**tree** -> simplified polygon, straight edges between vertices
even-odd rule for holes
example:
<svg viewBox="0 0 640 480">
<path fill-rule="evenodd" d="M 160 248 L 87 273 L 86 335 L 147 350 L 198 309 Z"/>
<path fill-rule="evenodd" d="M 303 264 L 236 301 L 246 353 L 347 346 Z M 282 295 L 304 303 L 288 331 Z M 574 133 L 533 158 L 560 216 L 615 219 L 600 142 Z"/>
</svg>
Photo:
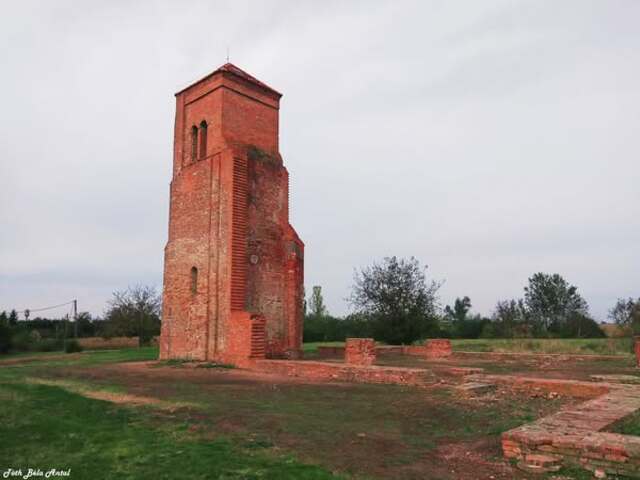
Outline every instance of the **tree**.
<svg viewBox="0 0 640 480">
<path fill-rule="evenodd" d="M 461 299 L 457 297 L 452 308 L 448 304 L 445 308 L 445 314 L 453 323 L 457 322 L 461 322 L 465 320 L 469 311 L 471 307 L 470 297 L 466 296 Z"/>
<path fill-rule="evenodd" d="M 568 283 L 563 277 L 558 274 L 551 275 L 543 273 L 536 273 L 529 279 L 529 283 L 525 290 L 525 296 L 524 301 L 535 330 L 540 333 L 559 332 L 564 326 L 571 316 L 578 314 L 588 316 L 588 304 L 579 294 L 576 287 Z"/>
<path fill-rule="evenodd" d="M 17 325 L 18 321 L 18 315 L 15 309 L 12 309 L 10 313 L 8 318 L 9 320 L 9 326 L 13 326 Z"/>
<path fill-rule="evenodd" d="M 399 259 L 394 256 L 384 258 L 380 264 L 375 263 L 371 266 L 355 272 L 352 293 L 348 300 L 359 313 L 368 317 L 374 324 L 375 337 L 391 344 L 409 344 L 425 335 L 434 327 L 437 302 L 437 294 L 440 284 L 434 281 L 428 282 L 425 275 L 426 267 L 422 268 L 416 258 Z"/>
<path fill-rule="evenodd" d="M 12 343 L 11 341 L 12 337 L 12 330 L 10 327 L 9 318 L 4 310 L 0 314 L 0 353 L 6 353 L 10 350 Z"/>
<path fill-rule="evenodd" d="M 307 315 L 307 310 L 308 306 L 306 296 L 306 289 L 303 284 L 302 289 L 302 305 L 303 317 L 306 317 Z"/>
<path fill-rule="evenodd" d="M 113 298 L 108 302 L 108 307 L 105 313 L 105 320 L 108 324 L 106 331 L 107 336 L 138 336 L 140 346 L 148 344 L 153 336 L 159 334 L 160 322 L 161 299 L 154 287 L 146 286 L 128 287 L 126 290 L 113 292 Z"/>
<path fill-rule="evenodd" d="M 321 286 L 313 286 L 312 293 L 309 303 L 310 313 L 311 316 L 320 317 L 327 315 L 327 310 L 323 298 L 321 290 Z"/>
<path fill-rule="evenodd" d="M 588 316 L 581 313 L 577 313 L 572 315 L 571 315 L 558 333 L 565 338 L 601 338 L 606 336 L 605 332 L 601 329 L 596 321 Z"/>
<path fill-rule="evenodd" d="M 619 298 L 615 305 L 609 312 L 609 318 L 614 321 L 618 325 L 630 329 L 633 334 L 637 334 L 640 333 L 640 297 L 636 301 L 632 298 L 625 299 Z"/>
<path fill-rule="evenodd" d="M 494 335 L 498 337 L 512 338 L 515 337 L 525 337 L 529 335 L 529 326 L 527 320 L 527 312 L 523 299 L 512 300 L 499 301 L 496 305 L 492 317 Z"/>
<path fill-rule="evenodd" d="M 11 349 L 12 343 L 12 332 L 10 328 L 4 323 L 0 323 L 0 354 L 7 353 Z"/>
<path fill-rule="evenodd" d="M 78 313 L 76 318 L 77 326 L 77 332 L 79 337 L 87 337 L 95 335 L 95 328 L 91 314 L 85 311 Z"/>
<path fill-rule="evenodd" d="M 445 326 L 449 331 L 451 336 L 459 338 L 478 338 L 482 332 L 485 326 L 490 320 L 482 317 L 481 315 L 470 315 L 469 313 L 472 305 L 469 297 L 465 296 L 462 298 L 456 298 L 453 306 L 446 306 L 444 310 L 444 316 L 443 321 Z"/>
</svg>

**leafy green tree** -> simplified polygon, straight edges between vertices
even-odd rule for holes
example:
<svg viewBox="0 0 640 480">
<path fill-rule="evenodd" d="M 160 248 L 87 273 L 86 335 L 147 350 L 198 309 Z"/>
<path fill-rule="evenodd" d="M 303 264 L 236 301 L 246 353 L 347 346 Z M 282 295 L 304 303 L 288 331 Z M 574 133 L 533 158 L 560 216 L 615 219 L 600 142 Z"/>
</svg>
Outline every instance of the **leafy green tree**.
<svg viewBox="0 0 640 480">
<path fill-rule="evenodd" d="M 486 324 L 490 322 L 490 319 L 484 318 L 480 315 L 471 315 L 470 310 L 472 305 L 469 297 L 465 296 L 462 298 L 456 298 L 453 306 L 446 306 L 444 310 L 443 324 L 449 332 L 451 336 L 458 338 L 478 338 L 482 333 Z"/>
<path fill-rule="evenodd" d="M 112 298 L 108 303 L 107 311 L 105 312 L 106 336 L 138 336 L 140 346 L 148 344 L 153 336 L 159 333 L 160 325 L 161 298 L 154 287 L 146 286 L 128 287 L 126 290 L 114 292 Z"/>
<path fill-rule="evenodd" d="M 18 315 L 15 309 L 12 309 L 9 315 L 9 319 L 8 317 L 9 322 L 9 326 L 16 326 L 18 322 Z"/>
<path fill-rule="evenodd" d="M 471 307 L 470 297 L 466 296 L 461 299 L 457 297 L 452 308 L 448 304 L 445 308 L 445 315 L 450 318 L 452 322 L 461 322 L 465 320 L 469 311 Z"/>
<path fill-rule="evenodd" d="M 89 337 L 95 335 L 95 328 L 91 314 L 85 311 L 78 313 L 76 320 L 77 322 L 77 331 L 79 337 Z"/>
<path fill-rule="evenodd" d="M 6 353 L 11 349 L 12 343 L 12 329 L 8 325 L 8 323 L 4 321 L 0 321 L 0 354 Z"/>
<path fill-rule="evenodd" d="M 525 289 L 525 296 L 524 301 L 530 318 L 537 333 L 545 334 L 562 330 L 568 320 L 574 315 L 580 314 L 588 317 L 588 304 L 579 294 L 576 287 L 568 283 L 563 277 L 558 274 L 551 275 L 543 273 L 536 273 L 529 280 L 528 285 Z"/>
<path fill-rule="evenodd" d="M 606 335 L 595 320 L 588 316 L 581 313 L 576 313 L 569 317 L 559 332 L 560 336 L 566 338 L 604 338 Z"/>
<path fill-rule="evenodd" d="M 8 326 L 9 324 L 8 316 L 6 312 L 7 311 L 3 311 L 1 312 L 0 313 L 0 324 L 3 325 Z"/>
<path fill-rule="evenodd" d="M 631 297 L 627 299 L 620 298 L 609 312 L 608 317 L 618 325 L 628 329 L 634 334 L 640 334 L 640 298 L 635 300 Z"/>
<path fill-rule="evenodd" d="M 358 313 L 367 317 L 374 323 L 375 338 L 391 344 L 409 344 L 422 337 L 435 327 L 435 315 L 437 303 L 437 294 L 440 284 L 434 281 L 428 282 L 425 275 L 425 270 L 415 258 L 399 259 L 394 256 L 385 258 L 381 261 L 354 273 L 354 283 L 349 301 Z"/>
<path fill-rule="evenodd" d="M 317 317 L 322 317 L 328 314 L 324 301 L 321 289 L 321 286 L 313 286 L 312 293 L 309 303 L 310 315 Z"/>
<path fill-rule="evenodd" d="M 483 317 L 479 314 L 472 315 L 468 315 L 464 320 L 458 322 L 454 331 L 454 335 L 459 338 L 467 338 L 471 339 L 480 337 L 485 329 L 486 326 L 491 323 L 491 319 Z"/>
<path fill-rule="evenodd" d="M 500 301 L 497 303 L 492 316 L 492 324 L 493 336 L 508 338 L 529 336 L 529 326 L 527 320 L 527 312 L 523 299 L 514 300 L 515 299 Z"/>
</svg>

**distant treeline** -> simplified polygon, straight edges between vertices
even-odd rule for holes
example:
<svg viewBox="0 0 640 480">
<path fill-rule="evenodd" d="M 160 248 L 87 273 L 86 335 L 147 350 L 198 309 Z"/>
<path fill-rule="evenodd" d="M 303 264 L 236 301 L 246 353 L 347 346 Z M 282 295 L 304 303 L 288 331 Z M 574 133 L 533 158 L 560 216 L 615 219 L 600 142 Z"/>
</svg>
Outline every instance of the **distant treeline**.
<svg viewBox="0 0 640 480">
<path fill-rule="evenodd" d="M 466 339 L 489 338 L 601 338 L 607 336 L 603 330 L 596 321 L 588 317 L 576 317 L 561 329 L 548 331 L 543 333 L 538 332 L 526 325 L 521 325 L 516 328 L 506 328 L 502 321 L 478 315 L 470 315 L 466 318 L 452 322 L 444 316 L 436 316 L 422 328 L 415 341 L 420 341 L 427 338 L 457 338 Z M 319 316 L 306 314 L 304 324 L 303 342 L 342 341 L 349 337 L 364 337 L 384 341 L 384 328 L 376 318 L 354 313 L 341 318 L 330 315 Z"/>
<path fill-rule="evenodd" d="M 138 337 L 140 344 L 148 344 L 152 338 L 160 334 L 160 298 L 153 287 L 138 286 L 115 292 L 108 302 L 108 307 L 103 318 L 94 318 L 87 312 L 78 313 L 76 321 L 67 318 L 55 319 L 37 317 L 29 320 L 19 320 L 16 310 L 0 312 L 0 353 L 6 353 L 10 351 L 52 351 L 65 349 L 71 351 L 78 350 L 77 345 L 70 342 L 74 338 L 97 337 L 109 338 L 116 337 Z"/>
<path fill-rule="evenodd" d="M 327 310 L 320 286 L 314 286 L 309 298 L 304 300 L 303 309 L 305 313 L 303 336 L 305 342 L 342 341 L 349 337 L 369 337 L 391 344 L 410 344 L 428 338 L 597 338 L 606 335 L 590 314 L 588 304 L 575 287 L 558 274 L 535 273 L 529 278 L 522 298 L 498 301 L 491 315 L 487 317 L 472 313 L 472 303 L 468 296 L 458 297 L 452 305 L 441 306 L 438 295 L 441 283 L 427 280 L 426 269 L 415 258 L 403 259 L 389 257 L 356 272 L 349 301 L 355 312 L 343 318 L 332 316 Z M 76 335 L 80 337 L 138 337 L 141 344 L 148 344 L 160 331 L 161 302 L 155 288 L 139 286 L 113 293 L 103 319 L 92 318 L 87 312 L 78 314 L 77 323 L 64 319 L 37 318 L 18 322 L 17 312 L 0 312 L 0 354 L 8 351 L 53 350 L 63 348 L 67 339 Z M 608 316 L 623 332 L 640 335 L 640 298 L 618 299 Z"/>
<path fill-rule="evenodd" d="M 390 257 L 356 272 L 350 302 L 356 312 L 343 318 L 330 315 L 325 306 L 321 286 L 315 286 L 309 300 L 304 303 L 305 317 L 303 338 L 305 342 L 330 341 L 342 341 L 348 337 L 369 337 L 392 344 L 408 344 L 428 338 L 597 338 L 606 336 L 604 331 L 590 315 L 588 305 L 575 286 L 570 284 L 559 274 L 536 273 L 529 278 L 522 298 L 498 301 L 490 317 L 471 313 L 472 304 L 468 296 L 457 298 L 452 305 L 440 306 L 438 294 L 440 284 L 426 279 L 426 267 L 422 267 L 415 258 L 405 259 Z M 618 299 L 609 314 L 609 319 L 629 334 L 640 334 L 640 298 Z"/>
</svg>

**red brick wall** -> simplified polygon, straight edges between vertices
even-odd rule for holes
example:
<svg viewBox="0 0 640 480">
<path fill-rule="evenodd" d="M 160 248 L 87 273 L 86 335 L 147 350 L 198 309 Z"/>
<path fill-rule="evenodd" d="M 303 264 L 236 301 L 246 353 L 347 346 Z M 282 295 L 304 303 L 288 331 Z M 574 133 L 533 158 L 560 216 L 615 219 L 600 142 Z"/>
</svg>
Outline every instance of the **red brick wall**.
<svg viewBox="0 0 640 480">
<path fill-rule="evenodd" d="M 301 349 L 302 321 L 303 245 L 288 221 L 288 175 L 278 151 L 278 116 L 280 95 L 251 77 L 226 65 L 213 74 L 177 94 L 173 178 L 171 184 L 169 239 L 166 247 L 163 298 L 163 320 L 160 344 L 160 358 L 187 358 L 238 362 L 249 354 L 251 338 L 247 325 L 251 317 L 258 315 L 265 319 L 267 355 L 274 357 L 297 357 Z M 207 153 L 193 161 L 191 157 L 191 129 L 203 120 L 207 122 Z M 197 290 L 193 292 L 191 286 L 191 267 L 198 269 Z"/>
<path fill-rule="evenodd" d="M 253 151 L 249 156 L 249 187 L 248 214 L 249 219 L 248 268 L 249 272 L 247 289 L 246 308 L 252 311 L 259 311 L 267 318 L 267 350 L 270 356 L 283 357 L 287 348 L 286 341 L 288 330 L 285 308 L 286 256 L 286 228 L 288 224 L 287 209 L 288 194 L 287 190 L 286 171 L 278 157 L 272 156 L 265 152 Z"/>
<path fill-rule="evenodd" d="M 345 348 L 345 362 L 350 364 L 361 365 L 371 365 L 375 362 L 376 356 L 375 341 L 370 338 L 347 338 Z"/>
<path fill-rule="evenodd" d="M 433 339 L 425 341 L 425 356 L 430 359 L 441 358 L 445 358 L 451 356 L 452 352 L 452 348 L 451 343 L 448 339 Z"/>
<path fill-rule="evenodd" d="M 251 91 L 244 91 L 239 93 L 238 85 L 234 84 L 230 89 L 224 89 L 223 98 L 222 121 L 222 133 L 227 142 L 245 145 L 254 145 L 263 150 L 274 154 L 278 152 L 278 105 L 273 106 L 273 100 L 267 104 L 263 103 L 266 99 Z M 247 94 L 255 98 L 255 101 L 247 101 Z"/>
</svg>

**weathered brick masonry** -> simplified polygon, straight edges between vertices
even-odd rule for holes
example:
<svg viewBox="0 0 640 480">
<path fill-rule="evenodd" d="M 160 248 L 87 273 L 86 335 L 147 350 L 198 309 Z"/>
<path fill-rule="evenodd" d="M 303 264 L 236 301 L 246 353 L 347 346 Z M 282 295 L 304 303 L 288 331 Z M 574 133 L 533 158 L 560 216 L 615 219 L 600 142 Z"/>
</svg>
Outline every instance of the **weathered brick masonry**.
<svg viewBox="0 0 640 480">
<path fill-rule="evenodd" d="M 446 358 L 452 355 L 452 349 L 450 340 L 446 339 L 432 339 L 425 341 L 424 345 L 395 345 L 391 346 L 387 345 L 377 346 L 374 343 L 366 345 L 373 345 L 374 351 L 371 353 L 375 362 L 375 355 L 400 354 L 424 357 L 428 359 Z M 318 346 L 318 353 L 321 358 L 326 358 L 344 355 L 347 359 L 353 354 L 358 355 L 358 348 L 364 348 L 364 344 L 358 342 L 354 343 L 350 346 L 350 341 L 367 340 L 365 339 L 347 339 L 345 347 L 339 346 Z"/>
<path fill-rule="evenodd" d="M 279 152 L 279 105 L 281 94 L 233 65 L 225 64 L 209 75 L 176 94 L 173 175 L 170 191 L 169 239 L 165 249 L 163 316 L 159 357 L 219 361 L 245 366 L 257 358 L 296 358 L 301 352 L 302 327 L 303 243 L 289 222 L 289 177 Z"/>
<path fill-rule="evenodd" d="M 440 358 L 444 358 L 448 357 L 452 355 L 452 348 L 450 340 L 446 339 L 432 339 L 425 342 L 426 353 L 426 357 L 431 359 Z"/>
<path fill-rule="evenodd" d="M 640 437 L 618 434 L 604 431 L 625 417 L 640 409 L 640 387 L 633 385 L 624 385 L 521 377 L 478 375 L 475 379 L 487 382 L 505 383 L 515 387 L 540 389 L 592 399 L 578 405 L 567 407 L 556 413 L 526 425 L 502 433 L 502 446 L 505 457 L 519 460 L 532 471 L 542 463 L 577 465 L 592 471 L 598 470 L 612 474 L 620 474 L 636 478 L 640 477 Z"/>
<path fill-rule="evenodd" d="M 334 363 L 313 361 L 258 360 L 253 364 L 254 369 L 265 373 L 278 374 L 293 377 L 300 377 L 306 381 L 315 382 L 330 381 L 403 385 L 422 386 L 434 384 L 437 380 L 431 371 L 424 369 L 368 365 L 360 365 L 344 363 Z"/>
<path fill-rule="evenodd" d="M 376 354 L 375 340 L 371 338 L 347 338 L 345 346 L 345 363 L 349 364 L 369 366 L 375 364 Z"/>
</svg>

